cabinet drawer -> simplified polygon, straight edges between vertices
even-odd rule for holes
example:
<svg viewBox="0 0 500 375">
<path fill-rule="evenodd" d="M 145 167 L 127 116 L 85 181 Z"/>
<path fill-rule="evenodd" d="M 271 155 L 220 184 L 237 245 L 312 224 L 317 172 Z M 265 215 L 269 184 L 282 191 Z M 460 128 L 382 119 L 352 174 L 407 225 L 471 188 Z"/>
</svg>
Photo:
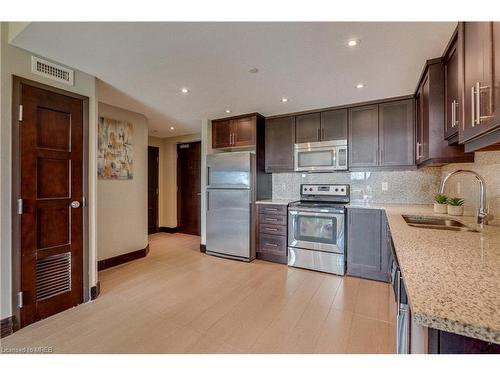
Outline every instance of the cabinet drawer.
<svg viewBox="0 0 500 375">
<path fill-rule="evenodd" d="M 287 206 L 285 205 L 279 205 L 261 204 L 259 207 L 259 211 L 261 214 L 278 215 L 286 215 L 287 211 Z"/>
<path fill-rule="evenodd" d="M 259 252 L 263 252 L 276 255 L 286 256 L 287 249 L 286 236 L 282 236 L 270 235 L 261 233 L 259 243 Z"/>
<path fill-rule="evenodd" d="M 287 221 L 287 220 L 286 216 L 269 215 L 265 214 L 261 214 L 260 216 L 259 223 L 262 224 L 269 224 L 282 225 L 286 225 Z"/>
<path fill-rule="evenodd" d="M 264 224 L 260 224 L 259 228 L 259 232 L 261 233 L 265 233 L 269 234 L 276 235 L 286 236 L 287 227 L 282 225 Z"/>
</svg>

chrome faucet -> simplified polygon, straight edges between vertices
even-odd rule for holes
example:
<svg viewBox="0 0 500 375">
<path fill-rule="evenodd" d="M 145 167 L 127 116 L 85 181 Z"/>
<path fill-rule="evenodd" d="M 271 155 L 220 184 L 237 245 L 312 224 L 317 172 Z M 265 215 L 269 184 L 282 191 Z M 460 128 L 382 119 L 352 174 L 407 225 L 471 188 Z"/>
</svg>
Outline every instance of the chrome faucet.
<svg viewBox="0 0 500 375">
<path fill-rule="evenodd" d="M 480 187 L 479 206 L 477 221 L 478 224 L 488 224 L 488 210 L 486 207 L 486 185 L 484 179 L 480 175 L 475 172 L 471 170 L 456 170 L 446 176 L 443 180 L 441 184 L 440 190 L 440 194 L 444 194 L 446 183 L 452 176 L 459 174 L 471 174 L 476 177 L 479 182 Z"/>
</svg>

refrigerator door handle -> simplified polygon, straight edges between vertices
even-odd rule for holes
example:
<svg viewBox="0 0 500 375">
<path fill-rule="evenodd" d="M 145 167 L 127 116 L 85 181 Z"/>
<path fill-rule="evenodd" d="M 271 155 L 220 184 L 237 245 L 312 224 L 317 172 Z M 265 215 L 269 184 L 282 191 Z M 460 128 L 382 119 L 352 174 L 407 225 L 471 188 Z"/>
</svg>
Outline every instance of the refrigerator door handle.
<svg viewBox="0 0 500 375">
<path fill-rule="evenodd" d="M 211 192 L 207 191 L 206 196 L 206 210 L 207 212 L 210 210 L 209 197 L 209 193 Z"/>
<path fill-rule="evenodd" d="M 207 186 L 210 186 L 210 167 L 211 166 L 207 165 Z"/>
</svg>

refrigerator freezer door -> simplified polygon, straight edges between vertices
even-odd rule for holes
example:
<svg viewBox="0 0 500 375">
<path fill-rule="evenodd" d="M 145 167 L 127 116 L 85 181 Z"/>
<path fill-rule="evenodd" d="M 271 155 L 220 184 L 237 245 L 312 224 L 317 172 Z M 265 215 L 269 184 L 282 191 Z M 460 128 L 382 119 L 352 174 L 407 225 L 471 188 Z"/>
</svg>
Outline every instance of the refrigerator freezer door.
<svg viewBox="0 0 500 375">
<path fill-rule="evenodd" d="M 248 152 L 239 152 L 237 153 L 222 153 L 210 155 L 207 158 L 207 188 L 212 189 L 222 189 L 226 188 L 241 189 L 249 189 L 251 186 L 252 164 L 252 159 L 254 155 Z"/>
<path fill-rule="evenodd" d="M 207 192 L 207 198 L 206 245 L 207 253 L 212 253 L 215 255 L 227 256 L 249 261 L 251 252 L 251 191 L 243 189 L 209 189 Z"/>
</svg>

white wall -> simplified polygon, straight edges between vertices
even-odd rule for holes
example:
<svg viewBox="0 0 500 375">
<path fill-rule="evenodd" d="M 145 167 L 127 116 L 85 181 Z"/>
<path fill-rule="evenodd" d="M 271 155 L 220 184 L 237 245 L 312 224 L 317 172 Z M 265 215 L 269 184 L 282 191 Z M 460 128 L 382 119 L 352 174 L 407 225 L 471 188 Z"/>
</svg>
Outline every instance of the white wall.
<svg viewBox="0 0 500 375">
<path fill-rule="evenodd" d="M 12 76 L 15 75 L 73 92 L 89 97 L 89 194 L 88 198 L 89 212 L 89 267 L 88 274 L 90 287 L 97 283 L 96 250 L 96 233 L 97 229 L 96 210 L 97 205 L 96 186 L 96 145 L 97 103 L 96 78 L 80 71 L 75 71 L 75 86 L 70 86 L 47 79 L 31 73 L 31 53 L 8 44 L 8 23 L 0 23 L 1 71 L 0 120 L 0 243 L 1 279 L 1 319 L 12 315 L 11 302 L 11 246 L 12 242 L 11 203 L 11 143 L 12 139 L 11 124 L 12 113 L 11 109 L 12 101 Z"/>
<path fill-rule="evenodd" d="M 147 228 L 147 162 L 148 128 L 147 120 L 144 115 L 99 102 L 98 111 L 99 116 L 133 123 L 133 180 L 112 180 L 98 179 L 98 199 L 99 203 L 97 217 L 99 223 L 98 240 L 98 261 L 126 253 L 142 249 L 148 245 Z"/>
</svg>

